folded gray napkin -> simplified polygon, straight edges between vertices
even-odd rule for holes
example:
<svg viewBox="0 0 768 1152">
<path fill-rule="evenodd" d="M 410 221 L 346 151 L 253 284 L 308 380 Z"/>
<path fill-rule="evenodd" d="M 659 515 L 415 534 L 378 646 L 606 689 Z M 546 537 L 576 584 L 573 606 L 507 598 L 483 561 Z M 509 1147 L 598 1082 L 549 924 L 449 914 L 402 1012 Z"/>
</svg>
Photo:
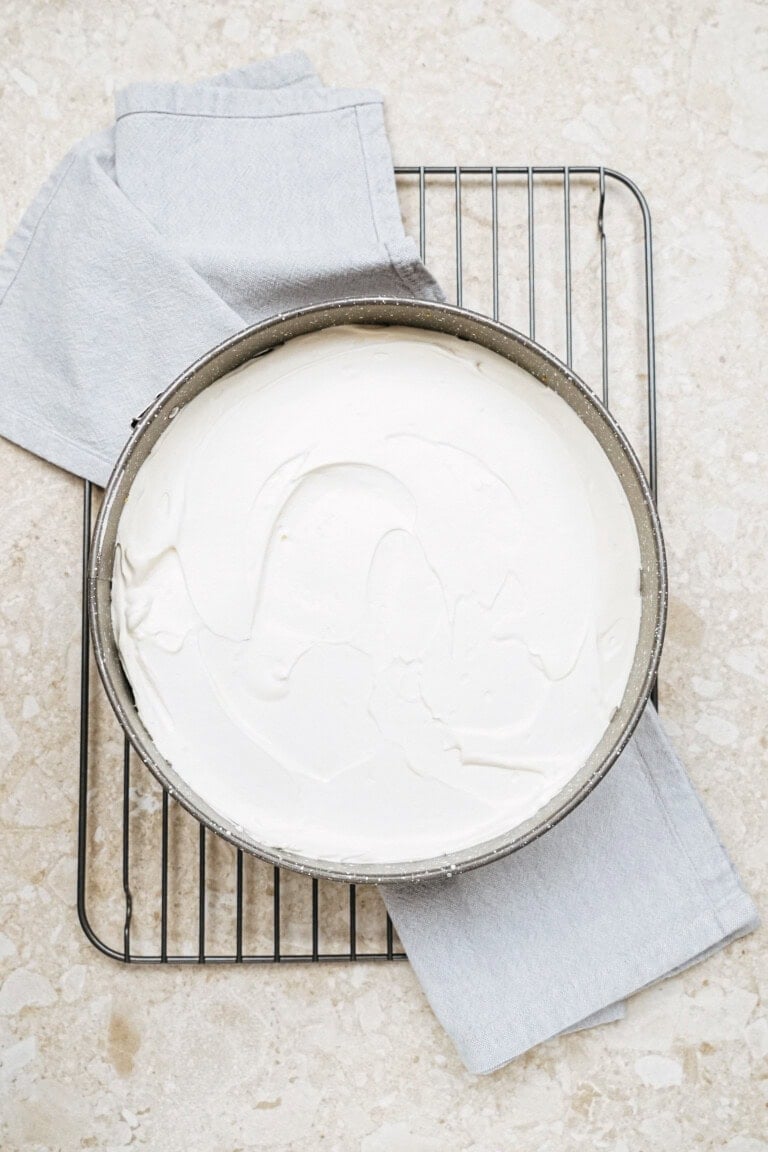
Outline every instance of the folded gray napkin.
<svg viewBox="0 0 768 1152">
<path fill-rule="evenodd" d="M 132 84 L 117 93 L 115 125 L 85 138 L 68 153 L 41 188 L 0 257 L 0 348 L 3 358 L 0 434 L 68 470 L 104 485 L 129 432 L 131 420 L 193 360 L 246 325 L 285 310 L 345 296 L 386 295 L 443 299 L 438 287 L 419 260 L 416 246 L 403 232 L 380 96 L 376 92 L 322 88 L 304 54 L 293 54 L 236 70 L 197 84 Z"/>
<path fill-rule="evenodd" d="M 587 798 L 543 837 L 511 856 L 453 879 L 383 888 L 385 900 L 413 968 L 433 1008 L 470 1071 L 486 1074 L 551 1036 L 623 1016 L 623 998 L 702 959 L 757 926 L 757 916 L 683 768 L 666 738 L 655 709 L 649 705 L 620 760 Z"/>
<path fill-rule="evenodd" d="M 188 365 L 215 344 L 253 321 L 290 308 L 347 296 L 386 294 L 439 300 L 443 297 L 402 228 L 380 97 L 374 92 L 324 89 L 305 56 L 297 53 L 243 68 L 194 84 L 133 84 L 116 94 L 116 123 L 73 147 L 43 186 L 0 257 L 0 433 L 67 470 L 104 484 L 129 432 L 131 420 Z M 470 1071 L 488 1072 L 554 1034 L 618 1018 L 625 996 L 687 966 L 757 926 L 757 917 L 651 707 L 618 764 L 579 807 L 538 841 L 511 857 L 454 879 L 383 888 L 384 899 L 426 995 Z"/>
</svg>

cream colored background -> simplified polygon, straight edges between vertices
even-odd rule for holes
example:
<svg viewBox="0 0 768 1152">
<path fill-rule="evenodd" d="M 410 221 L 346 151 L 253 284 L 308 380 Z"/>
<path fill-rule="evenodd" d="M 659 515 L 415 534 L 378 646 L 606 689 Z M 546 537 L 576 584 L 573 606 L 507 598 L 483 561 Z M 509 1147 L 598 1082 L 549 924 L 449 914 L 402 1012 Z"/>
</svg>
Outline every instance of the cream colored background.
<svg viewBox="0 0 768 1152">
<path fill-rule="evenodd" d="M 385 94 L 393 151 L 398 162 L 607 163 L 636 177 L 650 199 L 656 230 L 663 519 L 671 561 L 672 609 L 663 673 L 666 721 L 748 887 L 759 900 L 768 880 L 766 712 L 768 600 L 765 360 L 768 226 L 768 8 L 747 1 L 618 3 L 465 0 L 457 4 L 263 3 L 50 3 L 4 0 L 0 4 L 0 237 L 6 238 L 47 173 L 74 141 L 110 120 L 113 88 L 137 78 L 195 78 L 278 51 L 304 47 L 328 84 L 378 86 Z M 0 1117 L 0 1145 L 6 1150 L 141 1147 L 177 1150 L 330 1149 L 378 1152 L 610 1149 L 614 1152 L 768 1149 L 768 978 L 764 930 L 670 983 L 635 998 L 626 1022 L 549 1043 L 488 1079 L 465 1074 L 406 966 L 213 970 L 127 970 L 100 957 L 80 936 L 74 906 L 79 600 L 80 483 L 0 440 Z"/>
</svg>

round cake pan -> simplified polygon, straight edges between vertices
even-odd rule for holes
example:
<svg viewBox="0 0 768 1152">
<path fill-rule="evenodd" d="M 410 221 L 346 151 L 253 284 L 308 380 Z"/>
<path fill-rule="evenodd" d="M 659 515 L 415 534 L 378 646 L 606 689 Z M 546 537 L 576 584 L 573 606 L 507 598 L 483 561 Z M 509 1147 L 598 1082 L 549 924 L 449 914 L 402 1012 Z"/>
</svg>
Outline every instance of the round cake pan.
<svg viewBox="0 0 768 1152">
<path fill-rule="evenodd" d="M 276 865 L 325 878 L 360 883 L 415 881 L 462 872 L 505 856 L 536 840 L 584 799 L 616 761 L 630 737 L 649 698 L 659 663 L 666 619 L 667 583 L 663 542 L 654 503 L 638 459 L 620 427 L 591 390 L 554 356 L 515 330 L 468 311 L 447 305 L 385 298 L 337 301 L 284 314 L 242 330 L 207 353 L 175 380 L 141 416 L 108 481 L 92 543 L 88 584 L 89 618 L 96 663 L 112 707 L 139 757 L 180 804 L 207 826 L 233 844 Z M 624 697 L 590 758 L 559 793 L 527 821 L 481 844 L 438 857 L 403 863 L 329 862 L 270 847 L 253 839 L 246 830 L 217 813 L 198 797 L 159 752 L 139 716 L 119 656 L 111 620 L 111 586 L 118 522 L 133 479 L 175 413 L 213 382 L 246 362 L 297 336 L 338 325 L 400 325 L 446 333 L 478 344 L 517 364 L 564 399 L 593 433 L 616 471 L 632 511 L 640 544 L 642 609 L 638 642 Z"/>
</svg>

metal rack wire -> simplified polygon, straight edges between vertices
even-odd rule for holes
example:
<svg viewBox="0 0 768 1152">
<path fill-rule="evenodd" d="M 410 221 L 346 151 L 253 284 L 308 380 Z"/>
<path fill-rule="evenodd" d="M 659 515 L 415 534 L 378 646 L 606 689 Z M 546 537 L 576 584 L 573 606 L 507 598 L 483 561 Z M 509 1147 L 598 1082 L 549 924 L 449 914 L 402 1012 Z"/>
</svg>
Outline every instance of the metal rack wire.
<svg viewBox="0 0 768 1152">
<path fill-rule="evenodd" d="M 83 600 L 81 658 L 79 798 L 77 903 L 80 925 L 93 946 L 115 960 L 138 963 L 252 963 L 390 960 L 406 958 L 388 916 L 375 893 L 280 872 L 230 847 L 181 809 L 133 756 L 127 741 L 105 731 L 103 691 L 91 671 L 86 601 L 86 574 L 95 490 L 85 482 L 82 520 Z M 592 305 L 598 361 L 584 378 L 598 380 L 604 403 L 614 399 L 613 369 L 609 370 L 610 309 L 606 213 L 611 202 L 622 203 L 629 228 L 620 243 L 622 290 L 629 278 L 627 252 L 632 248 L 638 268 L 635 304 L 623 302 L 623 337 L 630 323 L 635 331 L 635 360 L 620 373 L 632 392 L 644 391 L 645 460 L 650 487 L 656 499 L 658 479 L 653 281 L 651 218 L 646 199 L 634 182 L 620 172 L 597 166 L 409 166 L 396 169 L 402 198 L 411 202 L 422 258 L 449 264 L 455 279 L 455 303 L 503 319 L 536 339 L 544 315 L 563 319 L 561 358 L 574 367 L 577 310 L 576 279 L 597 281 Z M 559 231 L 558 273 L 543 284 L 542 262 L 552 260 L 553 238 Z M 510 280 L 517 287 L 517 317 L 506 315 L 505 288 Z M 578 268 L 573 254 L 576 233 L 588 243 Z M 556 200 L 558 215 L 547 224 L 539 216 L 544 199 L 550 215 Z M 501 199 L 518 224 L 507 235 Z M 575 190 L 579 195 L 584 224 L 574 220 Z M 440 208 L 427 219 L 428 200 L 438 200 Z M 144 921 L 140 934 L 134 920 L 140 906 Z M 502 265 L 502 257 L 510 258 L 511 276 Z M 559 285 L 559 304 L 555 302 L 554 279 Z M 437 276 L 447 286 L 451 273 Z"/>
</svg>

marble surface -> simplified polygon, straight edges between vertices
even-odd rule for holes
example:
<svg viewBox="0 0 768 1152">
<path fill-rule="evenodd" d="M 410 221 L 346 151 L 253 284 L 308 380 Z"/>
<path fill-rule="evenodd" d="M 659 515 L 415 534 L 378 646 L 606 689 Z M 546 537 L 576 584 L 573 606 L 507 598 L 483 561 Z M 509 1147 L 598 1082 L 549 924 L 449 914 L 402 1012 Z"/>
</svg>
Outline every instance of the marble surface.
<svg viewBox="0 0 768 1152">
<path fill-rule="evenodd" d="M 277 51 L 304 47 L 328 83 L 375 85 L 385 92 L 394 157 L 401 162 L 605 163 L 633 175 L 649 197 L 655 224 L 662 499 L 671 574 L 672 608 L 662 674 L 664 716 L 749 890 L 763 904 L 768 880 L 768 707 L 768 494 L 763 346 L 768 275 L 768 119 L 765 114 L 768 9 L 745 0 L 593 3 L 464 0 L 453 4 L 260 3 L 44 3 L 39 0 L 2 0 L 0 18 L 0 237 L 7 237 L 47 173 L 74 141 L 110 120 L 112 90 L 130 79 L 197 77 Z M 619 1152 L 706 1149 L 752 1152 L 768 1149 L 768 972 L 765 930 L 632 1001 L 626 1021 L 548 1043 L 489 1078 L 465 1074 L 406 966 L 127 969 L 99 955 L 80 933 L 74 903 L 78 712 L 80 483 L 0 440 L 0 1144 L 6 1151 L 139 1147 L 214 1150 L 360 1149 L 364 1152 L 479 1152 L 603 1148 Z"/>
</svg>

